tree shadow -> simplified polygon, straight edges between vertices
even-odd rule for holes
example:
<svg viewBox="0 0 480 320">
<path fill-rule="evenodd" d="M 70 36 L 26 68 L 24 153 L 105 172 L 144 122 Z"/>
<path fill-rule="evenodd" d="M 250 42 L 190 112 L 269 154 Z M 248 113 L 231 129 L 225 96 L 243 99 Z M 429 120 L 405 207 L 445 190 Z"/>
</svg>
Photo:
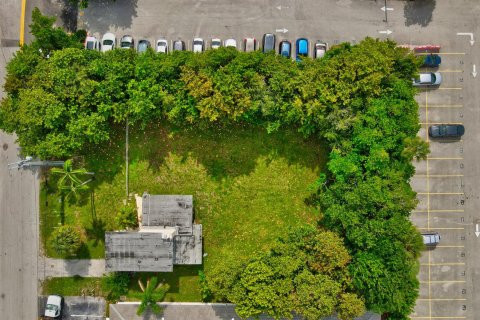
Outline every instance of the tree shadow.
<svg viewBox="0 0 480 320">
<path fill-rule="evenodd" d="M 137 16 L 137 0 L 98 0 L 94 1 L 90 1 L 88 8 L 85 9 L 82 19 L 85 24 L 85 29 L 102 34 L 108 32 L 111 28 L 118 29 L 127 29 L 131 27 L 133 18 Z"/>
<path fill-rule="evenodd" d="M 60 16 L 61 20 L 63 23 L 63 27 L 66 31 L 74 33 L 77 29 L 78 6 L 77 4 L 70 0 L 63 0 L 62 10 L 61 11 Z"/>
<path fill-rule="evenodd" d="M 404 7 L 405 26 L 409 26 L 417 24 L 425 28 L 432 20 L 432 15 L 436 5 L 436 0 L 420 0 L 418 1 L 407 1 Z"/>
</svg>

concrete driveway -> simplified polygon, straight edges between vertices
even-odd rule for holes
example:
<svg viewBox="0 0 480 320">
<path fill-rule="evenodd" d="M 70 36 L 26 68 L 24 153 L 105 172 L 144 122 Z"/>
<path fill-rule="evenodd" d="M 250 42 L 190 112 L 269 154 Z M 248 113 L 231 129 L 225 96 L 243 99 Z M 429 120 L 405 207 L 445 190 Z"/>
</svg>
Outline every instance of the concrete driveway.
<svg viewBox="0 0 480 320">
<path fill-rule="evenodd" d="M 87 297 L 68 296 L 64 298 L 64 303 L 62 315 L 61 320 L 98 320 L 105 319 L 105 313 L 106 303 L 103 298 Z M 39 315 L 43 315 L 46 301 L 47 297 L 42 295 L 39 299 Z"/>
</svg>

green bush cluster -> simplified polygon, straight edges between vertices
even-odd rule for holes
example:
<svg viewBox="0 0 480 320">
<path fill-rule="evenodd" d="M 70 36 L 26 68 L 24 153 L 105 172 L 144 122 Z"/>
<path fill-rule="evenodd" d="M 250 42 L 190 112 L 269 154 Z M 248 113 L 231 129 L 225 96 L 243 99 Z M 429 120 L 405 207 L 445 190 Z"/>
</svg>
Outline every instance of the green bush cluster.
<svg viewBox="0 0 480 320">
<path fill-rule="evenodd" d="M 67 225 L 63 225 L 53 230 L 50 240 L 50 244 L 57 253 L 63 256 L 69 257 L 70 256 L 74 256 L 80 248 L 81 244 L 82 245 L 80 232 L 73 226 Z"/>
<path fill-rule="evenodd" d="M 115 217 L 115 221 L 119 229 L 135 229 L 138 227 L 138 223 L 137 210 L 135 206 L 131 204 L 126 204 L 128 205 L 123 206 L 116 215 Z"/>
</svg>

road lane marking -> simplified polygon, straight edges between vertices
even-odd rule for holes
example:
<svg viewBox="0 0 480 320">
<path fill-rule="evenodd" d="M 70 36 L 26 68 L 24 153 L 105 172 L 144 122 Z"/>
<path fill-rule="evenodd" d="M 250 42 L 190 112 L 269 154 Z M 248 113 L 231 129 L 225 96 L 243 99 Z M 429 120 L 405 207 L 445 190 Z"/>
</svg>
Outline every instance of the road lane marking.
<svg viewBox="0 0 480 320">
<path fill-rule="evenodd" d="M 20 45 L 21 47 L 24 43 L 24 38 L 25 20 L 26 1 L 27 0 L 22 0 L 21 7 L 20 27 L 20 40 L 19 38 Z"/>
<path fill-rule="evenodd" d="M 441 55 L 465 55 L 465 53 L 463 52 L 442 52 Z M 416 53 L 416 55 L 429 55 L 432 53 L 428 53 L 429 52 L 425 53 Z"/>
<path fill-rule="evenodd" d="M 465 158 L 461 157 L 430 157 L 432 158 L 428 158 L 426 159 L 433 160 L 462 160 Z"/>
<path fill-rule="evenodd" d="M 466 317 L 464 316 L 425 316 L 413 317 L 412 315 L 411 319 L 466 319 Z"/>
</svg>

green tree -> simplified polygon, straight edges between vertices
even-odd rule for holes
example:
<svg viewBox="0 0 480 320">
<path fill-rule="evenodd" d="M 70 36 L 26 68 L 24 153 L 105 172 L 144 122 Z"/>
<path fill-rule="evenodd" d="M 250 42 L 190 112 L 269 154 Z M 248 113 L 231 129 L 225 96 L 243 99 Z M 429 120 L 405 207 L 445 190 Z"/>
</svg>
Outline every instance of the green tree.
<svg viewBox="0 0 480 320">
<path fill-rule="evenodd" d="M 93 175 L 93 173 L 89 172 L 84 168 L 77 169 L 73 169 L 73 159 L 69 159 L 64 162 L 62 169 L 58 168 L 51 168 L 51 173 L 60 175 L 58 182 L 58 188 L 61 193 L 65 193 L 67 198 L 71 195 L 77 196 L 77 192 L 81 190 L 86 190 L 90 188 L 86 185 L 94 179 L 83 181 L 78 176 L 85 175 Z"/>
<path fill-rule="evenodd" d="M 80 233 L 76 227 L 68 225 L 64 225 L 57 228 L 52 232 L 51 239 L 51 244 L 53 249 L 59 254 L 66 257 L 73 256 L 77 252 L 81 245 L 81 238 Z"/>
<path fill-rule="evenodd" d="M 162 310 L 160 306 L 156 303 L 162 300 L 165 294 L 168 289 L 168 285 L 161 283 L 157 285 L 158 282 L 157 277 L 153 277 L 148 280 L 145 286 L 139 279 L 139 286 L 143 292 L 141 302 L 137 310 L 137 315 L 141 315 L 150 309 L 154 314 L 160 314 Z"/>
<path fill-rule="evenodd" d="M 133 205 L 124 205 L 119 211 L 115 217 L 115 221 L 117 225 L 120 229 L 134 229 L 138 227 L 138 221 L 137 210 L 135 206 Z"/>
<path fill-rule="evenodd" d="M 36 6 L 32 12 L 32 24 L 30 24 L 30 31 L 35 38 L 34 42 L 32 44 L 33 47 L 42 52 L 45 56 L 48 55 L 54 51 L 69 47 L 82 48 L 82 44 L 78 41 L 79 39 L 75 36 L 68 35 L 63 29 L 53 26 L 57 18 L 42 15 L 39 9 Z"/>
</svg>

